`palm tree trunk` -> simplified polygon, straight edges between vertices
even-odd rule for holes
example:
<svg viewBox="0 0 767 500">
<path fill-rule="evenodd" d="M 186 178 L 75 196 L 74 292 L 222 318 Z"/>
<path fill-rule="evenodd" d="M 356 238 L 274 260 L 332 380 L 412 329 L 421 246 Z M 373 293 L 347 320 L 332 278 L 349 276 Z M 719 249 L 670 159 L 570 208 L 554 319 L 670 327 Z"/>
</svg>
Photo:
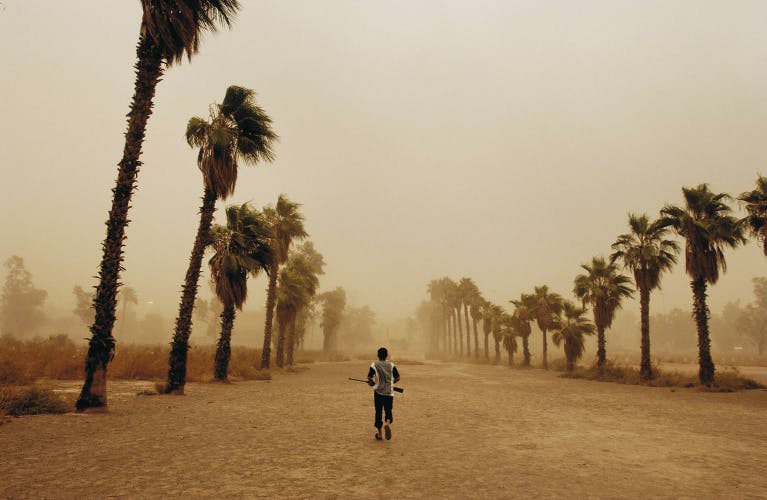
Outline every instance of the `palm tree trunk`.
<svg viewBox="0 0 767 500">
<path fill-rule="evenodd" d="M 640 290 L 640 307 L 641 329 L 641 352 L 640 379 L 646 381 L 651 380 L 653 376 L 652 372 L 650 350 L 649 323 L 649 308 L 650 290 L 643 286 Z"/>
<path fill-rule="evenodd" d="M 572 357 L 566 354 L 566 371 L 571 373 L 574 369 L 574 359 L 570 358 Z"/>
<path fill-rule="evenodd" d="M 130 107 L 123 156 L 119 164 L 118 175 L 108 220 L 106 237 L 102 246 L 103 254 L 99 272 L 100 280 L 93 303 L 95 311 L 94 322 L 90 329 L 92 334 L 85 364 L 85 381 L 75 407 L 79 412 L 90 408 L 107 408 L 106 386 L 107 364 L 111 361 L 114 351 L 114 340 L 112 333 L 115 318 L 116 296 L 123 255 L 122 248 L 128 223 L 128 212 L 140 165 L 139 159 L 148 120 L 151 115 L 156 86 L 163 73 L 161 52 L 152 41 L 151 37 L 141 36 L 137 48 L 136 76 L 133 97 Z"/>
<path fill-rule="evenodd" d="M 484 338 L 484 350 L 485 358 L 488 362 L 489 360 L 489 333 L 485 333 Z"/>
<path fill-rule="evenodd" d="M 547 355 L 547 332 L 544 328 L 544 330 L 542 330 L 542 339 L 543 343 L 542 348 L 542 368 L 547 370 L 548 368 Z"/>
<path fill-rule="evenodd" d="M 714 381 L 715 368 L 710 351 L 710 339 L 708 327 L 708 323 L 709 311 L 706 302 L 706 292 L 707 286 L 704 278 L 701 278 L 691 281 L 691 286 L 693 293 L 693 309 L 698 335 L 699 363 L 699 380 L 702 385 L 711 386 Z"/>
<path fill-rule="evenodd" d="M 261 365 L 261 370 L 270 368 L 270 356 L 273 319 L 275 306 L 277 276 L 279 267 L 276 262 L 271 266 L 271 270 L 267 292 L 266 315 Z"/>
<path fill-rule="evenodd" d="M 477 324 L 477 320 L 473 319 L 473 323 L 474 343 L 474 355 L 475 359 L 479 359 L 479 344 L 478 335 Z"/>
<path fill-rule="evenodd" d="M 529 335 L 525 335 L 522 337 L 523 347 L 523 366 L 530 367 L 531 355 L 529 349 Z"/>
<path fill-rule="evenodd" d="M 193 308 L 196 296 L 204 251 L 210 240 L 210 229 L 215 209 L 216 195 L 212 189 L 206 187 L 203 198 L 203 204 L 200 210 L 200 220 L 182 291 L 182 297 L 169 359 L 169 370 L 165 393 L 183 394 L 186 376 L 187 353 L 189 348 L 188 340 L 191 332 Z"/>
<path fill-rule="evenodd" d="M 464 349 L 463 340 L 464 338 L 462 325 L 460 311 L 460 305 L 454 311 L 455 316 L 458 327 L 458 333 L 459 331 L 458 340 L 458 347 L 457 351 L 459 351 L 461 356 L 465 355 L 464 354 Z"/>
<path fill-rule="evenodd" d="M 471 355 L 471 336 L 469 326 L 469 320 L 468 305 L 464 303 L 464 315 L 466 330 L 466 354 L 469 358 Z"/>
<path fill-rule="evenodd" d="M 508 366 L 511 367 L 513 366 L 513 344 L 511 343 L 511 339 L 509 339 L 509 343 L 507 347 L 508 353 Z"/>
<path fill-rule="evenodd" d="M 215 355 L 215 365 L 214 376 L 216 380 L 223 381 L 228 381 L 228 366 L 231 355 L 231 345 L 230 347 L 232 329 L 235 317 L 235 310 L 233 305 L 231 306 L 226 306 L 221 314 L 221 333 L 217 343 L 217 347 Z"/>
<path fill-rule="evenodd" d="M 597 340 L 598 344 L 597 357 L 597 367 L 602 368 L 606 361 L 606 350 L 605 329 L 603 325 L 597 323 Z"/>
<path fill-rule="evenodd" d="M 495 356 L 494 363 L 496 364 L 500 362 L 500 342 L 494 334 L 495 352 Z"/>
<path fill-rule="evenodd" d="M 287 355 L 286 366 L 293 366 L 294 362 L 295 333 L 296 328 L 296 324 L 297 312 L 293 312 L 289 320 L 289 330 L 287 340 Z"/>
<path fill-rule="evenodd" d="M 285 337 L 285 333 L 287 325 L 287 320 L 285 312 L 280 313 L 278 308 L 277 320 L 278 326 L 278 333 L 276 347 L 275 360 L 277 367 L 283 368 L 284 364 L 284 357 Z"/>
</svg>

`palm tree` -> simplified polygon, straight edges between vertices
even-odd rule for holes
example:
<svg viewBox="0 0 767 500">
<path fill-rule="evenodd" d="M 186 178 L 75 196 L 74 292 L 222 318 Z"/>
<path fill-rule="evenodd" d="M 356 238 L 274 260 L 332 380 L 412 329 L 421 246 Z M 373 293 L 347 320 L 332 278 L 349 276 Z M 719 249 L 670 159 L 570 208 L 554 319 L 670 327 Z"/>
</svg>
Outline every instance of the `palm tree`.
<svg viewBox="0 0 767 500">
<path fill-rule="evenodd" d="M 548 370 L 547 357 L 547 332 L 552 326 L 561 312 L 563 299 L 560 295 L 549 291 L 547 285 L 534 288 L 534 299 L 530 299 L 532 307 L 532 312 L 537 324 L 543 335 L 542 352 L 542 367 Z"/>
<path fill-rule="evenodd" d="M 346 304 L 346 295 L 345 290 L 341 287 L 337 287 L 335 290 L 323 293 L 319 297 L 323 304 L 321 324 L 324 336 L 323 343 L 323 351 L 332 351 L 337 349 L 337 332 L 343 318 L 343 315 Z"/>
<path fill-rule="evenodd" d="M 503 337 L 503 345 L 507 352 L 508 358 L 508 366 L 513 367 L 513 356 L 518 347 L 516 340 L 517 332 L 516 327 L 519 320 L 512 315 L 504 313 L 501 318 L 501 334 Z"/>
<path fill-rule="evenodd" d="M 295 339 L 295 323 L 298 312 L 309 303 L 319 287 L 319 281 L 315 268 L 307 258 L 299 253 L 292 253 L 280 273 L 279 284 L 277 290 L 278 339 L 276 353 L 276 365 L 283 368 L 286 348 L 288 353 L 288 366 L 293 362 L 292 356 Z M 285 332 L 287 328 L 289 331 L 286 339 Z"/>
<path fill-rule="evenodd" d="M 294 254 L 299 261 L 292 265 L 289 258 L 288 266 L 299 278 L 302 293 L 295 299 L 291 299 L 295 308 L 290 317 L 290 327 L 287 340 L 287 366 L 292 366 L 294 362 L 294 349 L 300 339 L 299 334 L 301 320 L 312 306 L 319 284 L 318 276 L 324 274 L 325 263 L 322 254 L 316 251 L 311 241 L 306 241 L 295 250 Z"/>
<path fill-rule="evenodd" d="M 503 338 L 503 319 L 505 312 L 503 308 L 497 305 L 491 305 L 491 329 L 494 340 L 495 355 L 494 362 L 496 364 L 500 362 L 500 343 Z"/>
<path fill-rule="evenodd" d="M 553 342 L 557 346 L 564 342 L 564 350 L 566 358 L 566 368 L 568 372 L 572 372 L 576 363 L 582 356 L 584 352 L 585 335 L 593 335 L 595 327 L 589 320 L 584 317 L 585 312 L 585 308 L 579 308 L 569 301 L 563 301 L 563 318 L 554 325 L 554 333 L 552 337 Z"/>
<path fill-rule="evenodd" d="M 608 262 L 601 256 L 592 258 L 591 264 L 583 264 L 581 267 L 588 272 L 575 277 L 574 295 L 582 300 L 583 304 L 591 304 L 598 337 L 597 365 L 600 369 L 606 363 L 606 349 L 605 330 L 611 326 L 617 310 L 621 305 L 622 300 L 627 297 L 631 297 L 633 290 L 629 285 L 630 280 L 627 276 L 619 274 L 617 266 L 613 262 Z"/>
<path fill-rule="evenodd" d="M 482 305 L 482 317 L 483 325 L 484 343 L 484 347 L 485 359 L 489 362 L 489 336 L 492 331 L 492 321 L 494 313 L 493 309 L 494 305 L 488 301 L 484 301 Z"/>
<path fill-rule="evenodd" d="M 537 302 L 535 295 L 525 294 L 521 294 L 520 299 L 509 301 L 515 305 L 515 310 L 513 314 L 518 320 L 516 324 L 518 336 L 522 338 L 523 352 L 523 366 L 530 367 L 531 355 L 529 349 L 529 337 L 532 331 L 531 323 L 535 318 L 534 310 Z"/>
<path fill-rule="evenodd" d="M 756 182 L 756 189 L 752 191 L 742 193 L 739 198 L 745 205 L 746 210 L 748 214 L 744 220 L 751 234 L 762 244 L 763 252 L 767 257 L 767 178 L 759 175 Z"/>
<path fill-rule="evenodd" d="M 663 223 L 671 226 L 675 232 L 685 239 L 685 269 L 691 280 L 691 287 L 693 294 L 693 313 L 695 318 L 698 336 L 699 360 L 699 379 L 701 384 L 709 386 L 713 383 L 715 368 L 710 351 L 710 338 L 708 326 L 709 311 L 706 302 L 707 284 L 715 284 L 718 280 L 720 270 L 725 273 L 726 267 L 724 252 L 725 247 L 733 248 L 745 242 L 743 224 L 731 215 L 732 211 L 726 202 L 730 197 L 724 193 L 714 194 L 705 183 L 696 187 L 682 189 L 685 200 L 685 208 L 670 205 L 666 205 L 661 212 Z"/>
<path fill-rule="evenodd" d="M 478 290 L 477 293 L 472 299 L 470 305 L 470 312 L 472 320 L 474 337 L 474 355 L 475 359 L 479 359 L 479 341 L 477 324 L 482 318 L 482 306 L 485 301 L 481 294 Z"/>
<path fill-rule="evenodd" d="M 467 356 L 471 356 L 471 337 L 469 329 L 469 307 L 479 294 L 479 290 L 477 286 L 471 278 L 464 277 L 460 281 L 458 286 L 460 299 L 463 306 L 466 331 L 466 352 Z"/>
<path fill-rule="evenodd" d="M 121 336 L 125 326 L 125 324 L 127 321 L 127 305 L 130 303 L 137 305 L 138 303 L 138 298 L 135 289 L 129 286 L 124 286 L 118 293 L 118 299 L 122 302 L 122 306 L 121 323 L 120 330 Z"/>
<path fill-rule="evenodd" d="M 632 232 L 620 235 L 612 246 L 614 252 L 610 258 L 612 262 L 620 260 L 626 268 L 633 272 L 636 286 L 640 293 L 641 339 L 641 353 L 640 376 L 641 380 L 650 380 L 652 376 L 650 349 L 649 322 L 649 311 L 650 293 L 653 289 L 660 288 L 660 278 L 662 273 L 670 270 L 676 262 L 676 255 L 678 251 L 678 246 L 676 242 L 666 239 L 668 228 L 662 221 L 657 220 L 651 222 L 646 214 L 641 215 L 629 214 L 629 226 Z"/>
<path fill-rule="evenodd" d="M 221 331 L 216 348 L 214 378 L 221 381 L 228 381 L 228 366 L 231 352 L 230 343 L 236 308 L 240 311 L 247 297 L 247 279 L 249 274 L 255 276 L 261 271 L 267 271 L 274 256 L 269 242 L 270 232 L 261 214 L 247 203 L 240 206 L 231 206 L 226 209 L 227 226 L 216 225 L 211 229 L 212 239 L 211 245 L 215 252 L 209 263 L 215 292 L 224 307 L 221 317 Z"/>
<path fill-rule="evenodd" d="M 217 199 L 226 199 L 235 191 L 238 169 L 238 160 L 253 164 L 259 161 L 272 161 L 274 157 L 272 146 L 277 137 L 271 128 L 271 119 L 255 102 L 255 91 L 241 87 L 230 85 L 221 104 L 211 106 L 210 121 L 195 116 L 189 120 L 186 132 L 187 143 L 192 147 L 199 147 L 198 166 L 203 175 L 204 187 L 203 203 L 200 212 L 200 219 L 187 270 L 169 358 L 169 369 L 165 393 L 183 394 L 186 377 L 186 365 L 192 322 L 192 317 L 204 251 L 210 241 L 210 229 Z"/>
<path fill-rule="evenodd" d="M 134 92 L 128 115 L 128 124 L 123 151 L 107 223 L 107 233 L 102 246 L 103 252 L 98 275 L 99 281 L 93 303 L 95 312 L 85 365 L 85 381 L 75 407 L 81 412 L 89 408 L 107 408 L 106 369 L 113 356 L 115 343 L 112 333 L 115 319 L 116 299 L 123 256 L 122 248 L 128 223 L 128 212 L 140 165 L 140 157 L 147 123 L 152 111 L 155 89 L 164 72 L 163 64 L 168 67 L 181 61 L 185 55 L 189 58 L 198 51 L 201 36 L 205 31 L 215 32 L 219 24 L 230 26 L 239 7 L 238 0 L 187 0 L 181 10 L 173 0 L 142 0 L 143 13 L 137 49 Z"/>
<path fill-rule="evenodd" d="M 444 350 L 446 353 L 449 349 L 449 337 L 448 312 L 446 282 L 447 278 L 442 278 L 430 281 L 427 286 L 427 292 L 429 295 L 431 301 L 439 305 L 442 311 L 441 326 Z"/>
<path fill-rule="evenodd" d="M 300 204 L 290 201 L 285 194 L 280 194 L 275 207 L 269 206 L 264 208 L 264 214 L 271 228 L 275 258 L 271 267 L 269 284 L 267 290 L 266 315 L 261 365 L 261 369 L 268 369 L 270 365 L 273 320 L 276 301 L 276 287 L 280 266 L 288 260 L 291 242 L 308 236 L 304 228 L 304 217 L 299 211 Z"/>
</svg>

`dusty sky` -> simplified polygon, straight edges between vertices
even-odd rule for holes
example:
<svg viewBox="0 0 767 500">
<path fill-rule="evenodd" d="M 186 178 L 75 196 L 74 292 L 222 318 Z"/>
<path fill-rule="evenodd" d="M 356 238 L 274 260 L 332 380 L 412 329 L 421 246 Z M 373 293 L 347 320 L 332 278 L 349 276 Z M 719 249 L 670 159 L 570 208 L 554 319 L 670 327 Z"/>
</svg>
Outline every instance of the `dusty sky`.
<svg viewBox="0 0 767 500">
<path fill-rule="evenodd" d="M 501 303 L 543 283 L 568 296 L 580 264 L 608 251 L 617 234 L 625 231 L 628 211 L 656 214 L 664 203 L 681 203 L 681 186 L 709 182 L 714 190 L 735 194 L 752 189 L 758 172 L 767 173 L 767 3 L 761 0 L 597 1 L 326 1 L 242 0 L 243 9 L 233 30 L 208 37 L 192 63 L 170 69 L 158 87 L 128 229 L 124 281 L 136 288 L 144 305 L 174 314 L 198 219 L 202 183 L 193 152 L 182 139 L 186 121 L 220 100 L 230 83 L 255 89 L 281 137 L 275 164 L 243 168 L 232 202 L 271 203 L 282 192 L 302 204 L 310 234 L 328 264 L 323 289 L 345 286 L 353 303 L 370 305 L 383 319 L 407 315 L 424 295 L 426 282 L 444 275 L 473 277 L 487 297 Z M 51 303 L 71 309 L 73 285 L 94 285 L 111 193 L 122 148 L 140 17 L 139 0 L 4 0 L 0 9 L 0 166 L 3 180 L 0 189 L 0 259 L 23 255 L 37 285 L 48 290 Z M 718 312 L 727 300 L 751 301 L 751 276 L 767 275 L 767 261 L 754 243 L 727 254 L 729 271 L 711 291 L 711 309 Z M 690 305 L 690 294 L 681 265 L 652 299 L 655 312 Z M 251 282 L 250 307 L 262 307 L 266 279 Z"/>
</svg>

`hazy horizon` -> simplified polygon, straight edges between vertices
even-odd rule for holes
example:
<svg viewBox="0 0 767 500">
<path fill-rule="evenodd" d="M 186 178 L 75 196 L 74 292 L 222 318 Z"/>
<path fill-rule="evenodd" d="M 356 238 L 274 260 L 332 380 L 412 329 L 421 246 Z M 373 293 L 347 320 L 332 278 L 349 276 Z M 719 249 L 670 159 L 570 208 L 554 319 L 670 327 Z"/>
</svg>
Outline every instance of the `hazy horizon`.
<svg viewBox="0 0 767 500">
<path fill-rule="evenodd" d="M 225 205 L 250 201 L 261 208 L 283 193 L 301 204 L 310 238 L 327 263 L 320 289 L 346 288 L 351 306 L 369 305 L 384 322 L 412 315 L 432 278 L 471 276 L 487 298 L 501 305 L 542 283 L 569 298 L 574 277 L 594 255 L 607 255 L 617 235 L 626 232 L 628 212 L 656 215 L 664 203 L 682 204 L 681 187 L 707 182 L 713 190 L 735 196 L 753 188 L 758 172 L 767 173 L 767 33 L 763 28 L 767 3 L 756 1 L 602 1 L 492 2 L 488 1 L 290 2 L 242 0 L 242 11 L 232 29 L 206 38 L 193 62 L 170 68 L 157 88 L 128 228 L 122 281 L 136 289 L 140 300 L 174 318 L 197 224 L 202 185 L 195 154 L 182 138 L 187 120 L 221 100 L 229 84 L 253 88 L 280 136 L 275 164 L 241 168 L 235 196 L 217 206 L 219 222 Z M 0 191 L 3 237 L 0 260 L 22 256 L 36 286 L 49 291 L 48 304 L 66 312 L 74 308 L 73 286 L 94 286 L 133 84 L 133 72 L 141 3 L 110 1 L 96 13 L 92 2 L 6 1 L 0 9 L 0 58 L 6 71 L 0 83 L 0 158 L 5 180 Z M 727 255 L 728 271 L 709 289 L 711 310 L 718 313 L 727 301 L 752 302 L 751 277 L 767 275 L 765 256 L 753 240 Z M 691 299 L 683 258 L 652 298 L 651 313 L 690 308 Z M 250 280 L 248 309 L 263 309 L 266 279 Z M 200 289 L 209 298 L 205 266 Z M 637 299 L 623 308 L 638 312 Z"/>
</svg>

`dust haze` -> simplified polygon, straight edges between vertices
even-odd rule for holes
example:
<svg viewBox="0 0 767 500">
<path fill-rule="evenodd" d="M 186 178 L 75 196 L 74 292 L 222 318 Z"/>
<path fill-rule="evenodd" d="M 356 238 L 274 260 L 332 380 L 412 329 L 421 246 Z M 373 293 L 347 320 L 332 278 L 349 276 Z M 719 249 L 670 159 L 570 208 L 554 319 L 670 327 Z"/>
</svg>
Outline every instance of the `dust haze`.
<svg viewBox="0 0 767 500">
<path fill-rule="evenodd" d="M 628 212 L 656 215 L 665 203 L 681 204 L 681 187 L 708 182 L 714 191 L 737 195 L 751 188 L 765 165 L 767 118 L 767 4 L 758 1 L 408 2 L 274 2 L 246 2 L 234 30 L 208 37 L 194 62 L 169 69 L 158 89 L 130 217 L 122 281 L 136 291 L 137 301 L 118 311 L 117 341 L 169 342 L 196 227 L 202 187 L 195 154 L 182 137 L 189 116 L 204 116 L 231 83 L 253 88 L 281 138 L 275 163 L 242 169 L 235 194 L 226 205 L 249 201 L 260 208 L 285 193 L 301 204 L 310 238 L 327 263 L 320 291 L 344 287 L 350 308 L 373 311 L 369 345 L 412 338 L 416 310 L 431 279 L 471 277 L 487 299 L 509 308 L 508 301 L 542 283 L 570 298 L 573 278 L 593 255 L 607 255 L 616 236 L 625 232 Z M 0 260 L 21 256 L 36 288 L 45 291 L 45 321 L 35 328 L 36 334 L 64 333 L 78 339 L 87 337 L 86 323 L 77 318 L 75 286 L 89 292 L 94 284 L 130 94 L 140 2 L 108 2 L 109 22 L 88 2 L 34 2 L 8 0 L 0 13 L 0 56 L 4 75 L 0 82 L 0 145 L 2 237 Z M 728 304 L 753 302 L 752 277 L 767 275 L 759 246 L 752 242 L 727 254 L 728 271 L 709 292 L 713 316 L 724 318 Z M 662 290 L 653 294 L 652 314 L 689 316 L 691 294 L 682 263 L 664 278 Z M 261 342 L 266 278 L 250 280 L 250 295 L 232 341 L 253 346 Z M 610 342 L 625 349 L 638 348 L 638 302 L 627 301 L 610 335 Z M 206 320 L 196 317 L 192 342 L 213 342 Z M 733 348 L 738 342 L 725 343 L 724 327 L 711 326 L 715 347 Z M 306 336 L 308 345 L 321 346 L 321 330 L 314 324 Z M 201 299 L 212 301 L 206 266 L 201 281 Z M 401 348 L 422 348 L 413 340 Z"/>
</svg>

